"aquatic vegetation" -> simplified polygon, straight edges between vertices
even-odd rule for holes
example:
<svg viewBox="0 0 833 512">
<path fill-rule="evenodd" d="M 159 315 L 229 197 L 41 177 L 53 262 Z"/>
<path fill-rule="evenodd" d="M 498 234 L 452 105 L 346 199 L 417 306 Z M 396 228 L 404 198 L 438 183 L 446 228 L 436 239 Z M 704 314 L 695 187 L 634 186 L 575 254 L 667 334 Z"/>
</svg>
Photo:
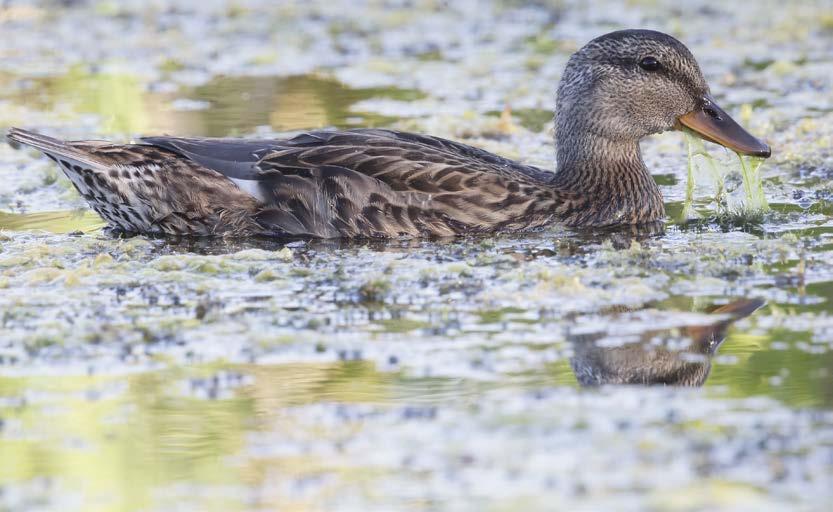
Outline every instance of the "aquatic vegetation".
<svg viewBox="0 0 833 512">
<path fill-rule="evenodd" d="M 745 196 L 741 211 L 744 216 L 757 216 L 769 211 L 769 206 L 765 194 L 760 169 L 764 159 L 756 157 L 747 157 L 737 154 L 740 163 Z"/>
<path fill-rule="evenodd" d="M 374 277 L 360 286 L 358 290 L 358 296 L 360 301 L 368 303 L 381 303 L 391 288 L 391 282 L 383 277 Z"/>
<path fill-rule="evenodd" d="M 786 9 L 771 0 L 756 8 L 725 1 L 706 16 L 670 0 L 630 2 L 627 23 L 657 26 L 697 41 L 704 72 L 733 103 L 754 105 L 755 120 L 777 151 L 766 167 L 766 193 L 773 207 L 753 228 L 705 221 L 692 230 L 668 225 L 664 234 L 575 232 L 554 227 L 531 233 L 448 240 L 369 242 L 119 238 L 105 232 L 97 215 L 73 213 L 81 202 L 61 174 L 54 184 L 50 162 L 0 146 L 0 510 L 199 510 L 403 510 L 424 508 L 466 510 L 625 510 L 825 510 L 831 499 L 833 416 L 833 211 L 830 207 L 833 127 L 829 2 L 809 1 Z M 610 27 L 615 2 L 604 0 L 590 8 L 576 2 L 413 2 L 394 14 L 380 3 L 288 2 L 205 2 L 196 10 L 181 2 L 15 2 L 0 11 L 0 123 L 21 123 L 71 138 L 138 129 L 187 135 L 274 136 L 276 131 L 328 126 L 386 125 L 453 138 L 544 167 L 552 164 L 551 93 L 570 51 Z M 766 306 L 730 327 L 703 388 L 612 386 L 581 388 L 572 364 L 581 336 L 598 337 L 593 349 L 641 347 L 648 356 L 668 346 L 685 346 L 686 334 L 710 324 L 709 311 L 742 298 L 767 300 Z M 675 216 L 687 195 L 690 215 L 727 217 L 747 200 L 742 165 L 732 154 L 709 153 L 713 163 L 690 145 L 692 181 L 686 184 L 677 133 L 644 141 L 645 162 L 663 175 L 660 185 Z M 97 79 L 92 68 L 74 66 L 93 57 L 114 64 Z M 203 110 L 174 110 L 177 99 L 208 103 Z M 121 97 L 127 102 L 125 118 L 104 119 Z M 746 168 L 752 196 L 757 192 L 754 163 Z M 498 116 L 511 103 L 513 126 Z M 776 22 L 761 9 L 781 9 Z M 96 16 L 97 3 L 116 13 Z M 256 56 L 277 51 L 274 63 Z"/>
<path fill-rule="evenodd" d="M 694 195 L 698 182 L 704 182 L 712 187 L 713 193 L 710 202 L 714 208 L 708 215 L 718 221 L 730 221 L 742 224 L 750 222 L 760 222 L 764 214 L 769 211 L 769 206 L 764 190 L 760 169 L 764 159 L 756 157 L 747 156 L 736 153 L 738 165 L 733 166 L 729 163 L 714 156 L 708 152 L 702 139 L 696 134 L 687 129 L 684 132 L 688 151 L 686 188 L 683 209 L 679 220 L 683 222 L 699 214 L 693 209 L 696 202 Z M 741 178 L 741 187 L 737 189 L 727 189 L 726 178 L 739 174 Z"/>
</svg>

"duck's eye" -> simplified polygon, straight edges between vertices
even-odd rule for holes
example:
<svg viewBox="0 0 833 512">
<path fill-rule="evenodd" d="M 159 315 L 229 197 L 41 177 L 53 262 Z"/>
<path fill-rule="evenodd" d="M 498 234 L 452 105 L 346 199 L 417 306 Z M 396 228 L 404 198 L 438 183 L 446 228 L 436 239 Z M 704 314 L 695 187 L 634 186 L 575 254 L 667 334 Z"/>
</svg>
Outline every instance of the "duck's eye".
<svg viewBox="0 0 833 512">
<path fill-rule="evenodd" d="M 639 66 L 643 69 L 651 72 L 659 70 L 661 66 L 658 60 L 651 56 L 649 56 L 644 58 L 639 62 Z"/>
</svg>

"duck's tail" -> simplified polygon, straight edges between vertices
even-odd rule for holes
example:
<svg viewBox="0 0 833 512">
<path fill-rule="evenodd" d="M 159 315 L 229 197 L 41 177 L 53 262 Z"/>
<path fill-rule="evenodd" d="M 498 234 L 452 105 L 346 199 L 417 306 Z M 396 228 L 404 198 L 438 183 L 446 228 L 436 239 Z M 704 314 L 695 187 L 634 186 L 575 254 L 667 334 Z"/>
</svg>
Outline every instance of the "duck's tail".
<svg viewBox="0 0 833 512">
<path fill-rule="evenodd" d="M 82 163 L 91 166 L 99 165 L 102 163 L 87 151 L 82 150 L 71 143 L 19 128 L 11 127 L 5 137 L 12 142 L 26 145 L 37 149 L 45 154 L 53 160 L 57 162 L 61 160 L 70 160 Z"/>
</svg>

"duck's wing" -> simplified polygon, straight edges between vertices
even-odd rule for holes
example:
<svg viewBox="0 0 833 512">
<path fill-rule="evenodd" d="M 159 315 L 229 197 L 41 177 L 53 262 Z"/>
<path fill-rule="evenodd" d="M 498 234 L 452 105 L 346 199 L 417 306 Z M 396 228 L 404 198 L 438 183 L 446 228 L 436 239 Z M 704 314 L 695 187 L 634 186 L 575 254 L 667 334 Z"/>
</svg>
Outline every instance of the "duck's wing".
<svg viewBox="0 0 833 512">
<path fill-rule="evenodd" d="M 544 186 L 552 174 L 537 168 L 523 165 L 476 148 L 444 139 L 389 130 L 370 129 L 346 131 L 313 131 L 285 140 L 198 139 L 163 137 L 144 138 L 143 142 L 175 152 L 201 165 L 223 174 L 263 203 L 257 219 L 265 228 L 292 235 L 351 236 L 443 235 L 500 229 L 522 229 L 549 221 L 555 199 L 551 188 Z"/>
</svg>

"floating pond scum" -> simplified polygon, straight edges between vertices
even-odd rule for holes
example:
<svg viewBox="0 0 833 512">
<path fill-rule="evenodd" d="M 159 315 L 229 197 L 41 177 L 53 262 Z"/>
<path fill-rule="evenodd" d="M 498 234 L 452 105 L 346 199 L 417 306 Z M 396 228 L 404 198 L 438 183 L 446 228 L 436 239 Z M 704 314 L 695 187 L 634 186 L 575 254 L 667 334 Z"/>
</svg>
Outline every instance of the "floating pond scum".
<svg viewBox="0 0 833 512">
<path fill-rule="evenodd" d="M 686 129 L 684 133 L 687 141 L 688 153 L 687 180 L 685 199 L 679 222 L 700 218 L 702 214 L 695 209 L 695 191 L 698 183 L 704 188 L 710 188 L 714 191 L 706 205 L 712 204 L 712 212 L 706 215 L 719 222 L 726 221 L 741 223 L 759 222 L 769 207 L 764 191 L 760 170 L 764 158 L 747 156 L 735 152 L 738 161 L 718 159 L 708 152 L 703 141 L 697 134 Z M 736 182 L 739 175 L 740 183 Z"/>
<path fill-rule="evenodd" d="M 515 1 L 401 2 L 310 0 L 306 2 L 157 0 L 151 2 L 100 0 L 0 3 L 0 512 L 327 511 L 545 511 L 552 510 L 825 512 L 833 501 L 833 83 L 833 13 L 830 0 L 783 2 L 697 2 L 703 9 L 672 1 Z M 683 167 L 655 175 L 673 226 L 665 230 L 583 230 L 554 225 L 537 231 L 433 240 L 304 240 L 120 237 L 110 233 L 55 164 L 1 141 L 10 123 L 67 138 L 126 140 L 142 135 L 270 138 L 318 128 L 386 127 L 454 139 L 538 166 L 553 163 L 553 89 L 573 51 L 613 26 L 654 26 L 694 46 L 705 76 L 739 121 L 755 137 L 766 134 L 779 162 L 740 161 L 731 151 L 691 138 L 688 194 Z M 642 143 L 644 159 L 658 174 L 684 162 L 663 136 Z M 764 171 L 771 213 L 742 213 L 765 209 L 758 171 Z M 744 318 L 732 318 L 763 302 L 767 303 Z M 512 119 L 499 119 L 508 102 Z"/>
</svg>

